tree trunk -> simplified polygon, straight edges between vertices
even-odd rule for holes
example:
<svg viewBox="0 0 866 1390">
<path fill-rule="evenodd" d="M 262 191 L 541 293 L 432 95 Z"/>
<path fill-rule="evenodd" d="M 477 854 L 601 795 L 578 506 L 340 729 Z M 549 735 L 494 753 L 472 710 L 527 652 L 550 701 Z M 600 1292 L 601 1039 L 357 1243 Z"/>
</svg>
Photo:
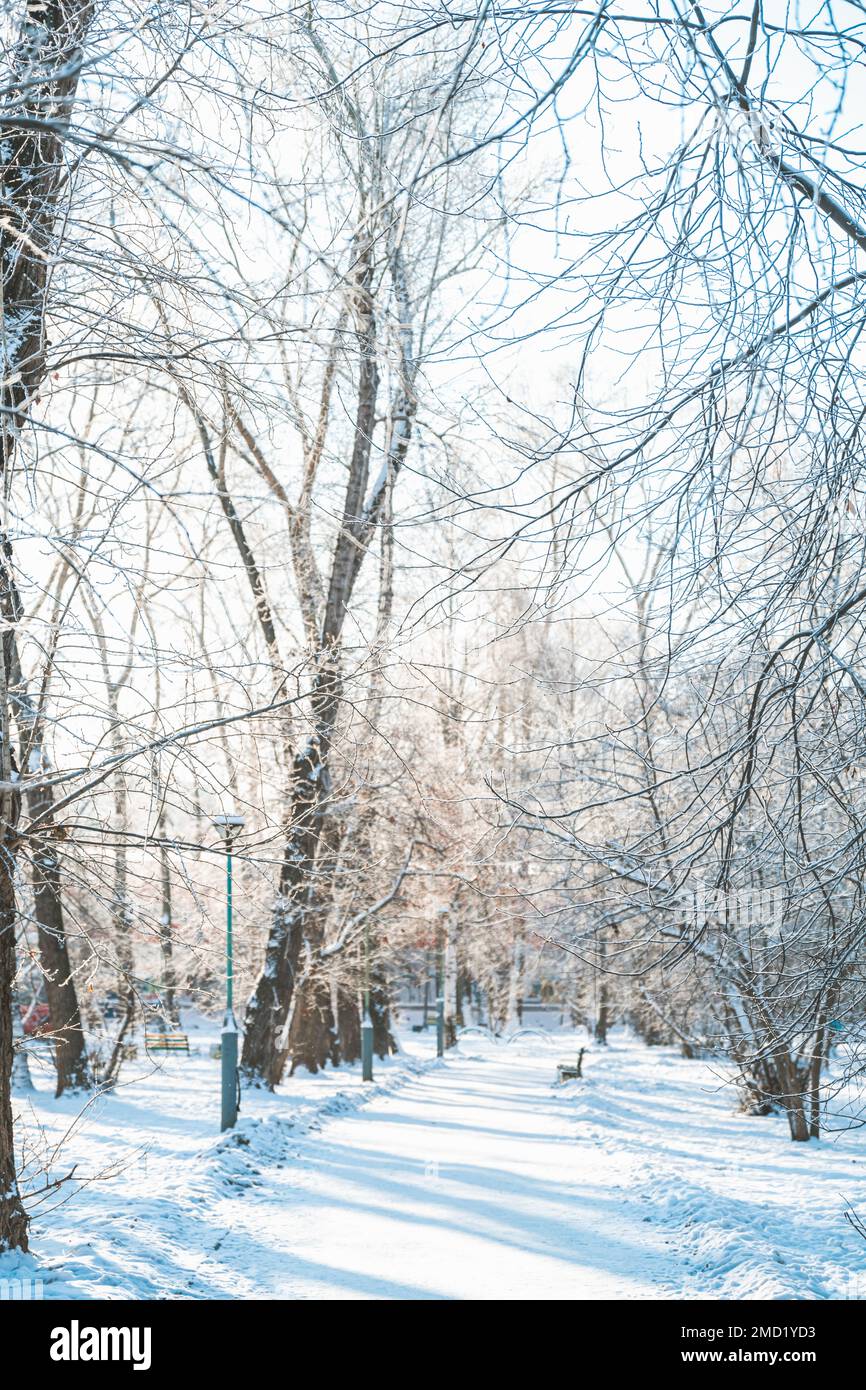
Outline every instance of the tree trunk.
<svg viewBox="0 0 866 1390">
<path fill-rule="evenodd" d="M 455 1047 L 457 1040 L 457 990 L 458 968 L 456 937 L 456 928 L 443 925 L 443 985 L 445 1021 L 445 1048 Z"/>
<path fill-rule="evenodd" d="M 791 1097 L 786 1107 L 791 1139 L 795 1141 L 808 1141 L 810 1137 L 810 1128 L 807 1120 L 805 1107 L 802 1098 Z"/>
<path fill-rule="evenodd" d="M 18 435 L 45 374 L 45 309 L 49 274 L 56 261 L 55 226 L 59 191 L 67 176 L 62 143 L 75 97 L 82 65 L 80 48 L 94 13 L 90 0 L 69 0 L 62 4 L 38 4 L 28 0 L 10 64 L 11 72 L 5 88 L 4 109 L 16 117 L 4 140 L 4 214 L 0 231 L 4 341 L 8 354 L 0 387 L 0 467 L 7 496 Z M 21 800 L 13 790 L 2 793 L 2 824 L 0 828 L 0 1247 L 27 1248 L 27 1219 L 18 1191 L 14 1157 L 11 1100 L 13 986 L 15 965 L 15 861 L 14 836 Z M 14 627 L 3 635 L 0 777 L 11 782 L 10 689 Z M 2 539 L 2 576 L 0 608 L 6 620 L 19 604 L 13 580 L 11 544 L 5 534 Z M 13 622 L 20 621 L 20 611 L 13 612 Z"/>
<path fill-rule="evenodd" d="M 809 1065 L 808 1084 L 810 1112 L 809 1133 L 812 1138 L 820 1138 L 821 1106 L 820 1082 L 828 1048 L 829 1030 L 826 1024 L 826 1015 L 820 1021 L 814 1038 L 812 1054 Z"/>
<path fill-rule="evenodd" d="M 782 1090 L 781 1098 L 788 1120 L 791 1139 L 799 1142 L 810 1139 L 809 1123 L 806 1111 L 806 1094 L 804 1088 L 805 1079 L 796 1063 L 795 1059 L 785 1054 L 780 1045 L 775 1052 L 775 1067 Z"/>
<path fill-rule="evenodd" d="M 605 941 L 602 936 L 599 942 L 598 964 L 596 977 L 598 988 L 597 1008 L 594 1029 L 594 1038 L 597 1043 L 602 1046 L 606 1045 L 608 1030 L 610 1025 L 609 992 L 606 971 L 606 962 L 607 954 Z"/>
<path fill-rule="evenodd" d="M 135 1014 L 135 998 L 133 989 L 128 989 L 124 998 L 124 1014 L 107 1065 L 99 1077 L 100 1085 L 106 1089 L 114 1086 L 118 1076 L 126 1054 L 127 1043 L 126 1038 L 134 1022 Z"/>
<path fill-rule="evenodd" d="M 57 1097 L 66 1091 L 89 1089 L 92 1084 L 78 998 L 65 930 L 60 865 L 56 847 L 56 828 L 50 823 L 55 798 L 51 786 L 37 786 L 24 792 L 29 822 L 42 828 L 30 835 L 31 877 L 38 944 L 54 1043 Z M 18 729 L 23 763 L 29 775 L 47 777 L 52 769 L 45 750 L 42 718 L 25 685 L 14 630 L 7 633 L 9 672 L 9 697 Z M 22 607 L 12 571 L 5 569 L 3 613 L 11 623 L 21 620 Z"/>
<path fill-rule="evenodd" d="M 600 1045 L 606 1045 L 608 1031 L 610 1024 L 610 1017 L 608 987 L 606 981 L 603 977 L 599 982 L 598 999 L 598 1004 L 594 1028 L 594 1039 Z"/>
<path fill-rule="evenodd" d="M 56 1070 L 56 1096 L 68 1091 L 88 1089 L 92 1084 L 81 1017 L 64 928 L 59 864 L 56 852 L 50 842 L 42 840 L 37 847 L 33 860 L 33 880 L 35 911 L 41 963 L 49 1009 Z"/>
<path fill-rule="evenodd" d="M 337 1021 L 340 1061 L 346 1063 L 352 1063 L 361 1057 L 361 1016 L 357 991 L 338 984 L 337 993 Z"/>
<path fill-rule="evenodd" d="M 126 792 L 122 775 L 115 780 L 115 817 L 116 837 L 114 859 L 114 876 L 112 898 L 112 924 L 118 970 L 118 992 L 124 1002 L 125 1032 L 134 1024 L 136 1005 L 135 962 L 132 938 L 132 917 L 128 895 L 127 852 L 124 840 L 126 815 Z"/>
<path fill-rule="evenodd" d="M 323 770 L 318 740 L 312 739 L 296 755 L 293 762 L 292 813 L 281 867 L 278 891 L 263 969 L 247 1007 L 241 1065 L 242 1074 L 247 1084 L 264 1085 L 272 1089 L 280 1081 L 289 1047 L 286 1026 L 292 1001 L 303 944 L 307 901 L 319 838 L 320 823 L 317 811 L 322 790 L 321 781 Z"/>
<path fill-rule="evenodd" d="M 315 969 L 300 987 L 296 997 L 289 1038 L 289 1049 L 291 1056 L 291 1076 L 302 1066 L 313 1075 L 325 1067 L 327 1061 L 339 1056 L 336 1030 L 333 1016 L 330 984 L 321 971 Z"/>
<path fill-rule="evenodd" d="M 344 823 L 331 813 L 325 804 L 320 804 L 318 815 L 319 832 L 315 878 L 308 891 L 305 936 L 305 947 L 317 979 L 308 979 L 302 987 L 305 992 L 311 991 L 310 998 L 299 1004 L 292 1022 L 292 1073 L 301 1065 L 314 1071 L 329 1062 L 339 1066 L 341 1058 L 338 1015 L 339 1009 L 329 971 L 324 971 L 317 961 L 324 939 L 326 914 L 332 900 L 333 888 L 344 831 Z M 305 1030 L 309 1028 L 311 1036 L 305 1037 Z"/>
<path fill-rule="evenodd" d="M 28 1249 L 28 1219 L 19 1195 L 15 1158 L 12 1103 L 13 1045 L 13 1012 L 17 1007 L 15 992 L 16 959 L 15 840 L 21 805 L 20 795 L 13 787 L 13 773 L 18 777 L 12 750 L 9 687 L 14 630 L 7 628 L 0 643 L 0 778 L 8 789 L 0 792 L 0 1249 Z M 0 610 L 5 615 L 11 607 L 11 547 L 4 541 L 0 575 Z M 4 446 L 7 441 L 8 420 L 2 420 Z"/>
<path fill-rule="evenodd" d="M 11 1082 L 13 1063 L 13 1038 L 12 1011 L 15 1005 L 14 994 L 15 950 L 14 939 L 16 916 L 12 860 L 5 843 L 0 860 L 0 1249 L 28 1249 L 28 1220 L 19 1195 L 14 1154 Z"/>
<path fill-rule="evenodd" d="M 384 1059 L 398 1051 L 390 1026 L 390 998 L 384 974 L 379 969 L 372 972 L 370 995 L 370 1013 L 373 1026 L 373 1044 L 374 1052 L 380 1059 Z"/>
<path fill-rule="evenodd" d="M 166 1012 L 171 1023 L 176 1026 L 179 1022 L 176 992 L 176 975 L 173 958 L 172 925 L 172 905 L 170 865 L 167 851 L 163 845 L 160 850 L 161 862 L 161 892 L 160 945 L 163 963 L 163 995 Z M 160 830 L 164 834 L 164 827 L 161 823 Z"/>
<path fill-rule="evenodd" d="M 471 1009 L 472 991 L 472 983 L 470 978 L 463 968 L 458 968 L 456 988 L 455 1019 L 458 1028 L 465 1028 L 467 1020 L 464 1004 L 467 1000 Z"/>
<path fill-rule="evenodd" d="M 13 991 L 12 1020 L 13 1058 L 11 1085 L 13 1093 L 28 1093 L 34 1090 L 26 1049 L 26 1040 L 17 991 Z"/>
<path fill-rule="evenodd" d="M 16 968 L 15 934 L 16 921 L 14 837 L 20 812 L 20 797 L 13 789 L 0 793 L 0 1249 L 28 1248 L 28 1220 L 19 1195 L 16 1171 L 11 1097 L 13 1065 L 13 1010 L 17 1007 L 14 987 Z M 5 633 L 2 645 L 0 692 L 0 779 L 10 786 L 15 769 L 11 750 L 8 690 L 9 652 L 11 633 Z"/>
</svg>

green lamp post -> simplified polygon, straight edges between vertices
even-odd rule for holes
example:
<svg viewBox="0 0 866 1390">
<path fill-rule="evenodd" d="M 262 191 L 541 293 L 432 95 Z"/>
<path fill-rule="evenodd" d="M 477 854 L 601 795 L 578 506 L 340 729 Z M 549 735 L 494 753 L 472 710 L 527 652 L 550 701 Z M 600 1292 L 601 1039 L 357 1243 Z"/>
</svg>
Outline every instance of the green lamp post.
<svg viewBox="0 0 866 1390">
<path fill-rule="evenodd" d="M 221 1036 L 221 1130 L 232 1128 L 236 1124 L 238 1107 L 238 1030 L 233 1009 L 233 950 L 232 855 L 234 840 L 244 827 L 245 818 L 238 814 L 222 814 L 213 817 L 213 825 L 224 836 L 226 857 L 226 1003 Z"/>
</svg>

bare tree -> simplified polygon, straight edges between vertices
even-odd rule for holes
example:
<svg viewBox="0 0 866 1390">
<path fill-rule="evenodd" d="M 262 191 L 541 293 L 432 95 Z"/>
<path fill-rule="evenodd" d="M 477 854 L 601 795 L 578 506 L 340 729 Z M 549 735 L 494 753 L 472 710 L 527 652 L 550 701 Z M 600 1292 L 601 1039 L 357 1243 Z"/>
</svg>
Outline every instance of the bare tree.
<svg viewBox="0 0 866 1390">
<path fill-rule="evenodd" d="M 3 280 L 2 322 L 3 352 L 2 420 L 0 424 L 4 499 L 8 499 L 17 443 L 46 370 L 45 322 L 50 262 L 56 250 L 64 183 L 62 162 L 64 138 L 77 92 L 82 66 L 82 49 L 94 12 L 89 0 L 45 6 L 28 1 L 20 9 L 18 31 L 6 53 L 2 132 L 5 148 L 4 203 L 0 240 Z M 15 837 L 21 798 L 14 792 L 3 792 L 0 855 L 0 1246 L 27 1246 L 27 1220 L 17 1192 L 13 1153 L 10 1093 L 15 925 Z M 6 533 L 0 542 L 0 609 L 5 619 L 0 764 L 3 782 L 10 783 L 13 772 L 10 711 L 11 688 L 17 683 L 13 657 L 15 627 L 21 615 L 12 568 L 11 541 Z M 74 1013 L 65 1019 L 67 1027 L 76 1023 Z"/>
</svg>

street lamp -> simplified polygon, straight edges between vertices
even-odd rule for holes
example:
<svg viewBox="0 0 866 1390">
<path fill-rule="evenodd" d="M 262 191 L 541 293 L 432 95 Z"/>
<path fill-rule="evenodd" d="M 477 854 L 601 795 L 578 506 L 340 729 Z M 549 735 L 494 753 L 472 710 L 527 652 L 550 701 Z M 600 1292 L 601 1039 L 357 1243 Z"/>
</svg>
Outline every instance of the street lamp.
<svg viewBox="0 0 866 1390">
<path fill-rule="evenodd" d="M 226 1004 L 221 1037 L 221 1130 L 232 1128 L 236 1124 L 238 1105 L 238 1030 L 233 1010 L 233 953 L 232 850 L 235 836 L 241 832 L 246 820 L 241 814 L 220 814 L 212 818 L 213 825 L 224 836 L 226 856 Z"/>
</svg>

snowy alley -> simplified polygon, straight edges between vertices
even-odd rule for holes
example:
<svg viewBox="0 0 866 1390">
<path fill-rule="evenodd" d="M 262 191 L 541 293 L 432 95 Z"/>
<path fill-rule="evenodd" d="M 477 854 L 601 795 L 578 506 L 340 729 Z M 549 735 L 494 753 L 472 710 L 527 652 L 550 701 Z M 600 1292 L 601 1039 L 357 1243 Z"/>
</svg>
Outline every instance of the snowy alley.
<svg viewBox="0 0 866 1390">
<path fill-rule="evenodd" d="M 62 1152 L 62 1168 L 78 1162 L 76 1195 L 34 1221 L 33 1256 L 0 1255 L 0 1277 L 41 1277 L 47 1298 L 514 1299 L 816 1299 L 862 1297 L 866 1287 L 866 1247 L 844 1220 L 844 1208 L 862 1189 L 865 1154 L 860 1130 L 801 1146 L 789 1143 L 781 1118 L 738 1115 L 724 1068 L 680 1058 L 673 1049 L 646 1047 L 617 1030 L 608 1048 L 588 1052 L 584 1079 L 556 1086 L 556 1062 L 587 1042 L 585 1035 L 526 1033 L 507 1043 L 471 1033 L 439 1063 L 429 1036 L 407 1036 L 402 1054 L 378 1069 L 375 1084 L 363 1089 L 356 1071 L 293 1079 L 277 1096 L 249 1094 L 236 1132 L 214 1138 L 218 1067 L 207 1055 L 212 1029 L 200 1022 L 191 1059 L 169 1059 L 74 1120 L 76 1105 L 45 1096 L 21 1102 L 23 1128 L 35 1154 L 76 1124 Z M 37 1117 L 48 1133 L 38 1140 Z"/>
</svg>

